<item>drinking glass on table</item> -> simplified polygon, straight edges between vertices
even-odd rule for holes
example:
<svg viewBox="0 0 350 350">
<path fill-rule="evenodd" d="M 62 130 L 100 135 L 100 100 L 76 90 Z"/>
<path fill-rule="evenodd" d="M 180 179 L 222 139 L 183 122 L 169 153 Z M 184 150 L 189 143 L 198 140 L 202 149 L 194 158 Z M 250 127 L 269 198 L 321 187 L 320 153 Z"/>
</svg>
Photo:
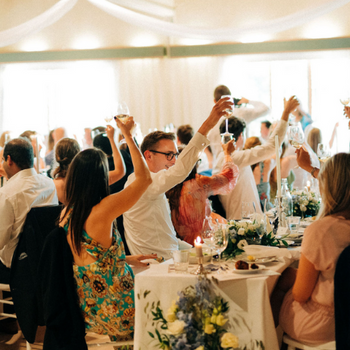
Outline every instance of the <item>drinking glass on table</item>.
<svg viewBox="0 0 350 350">
<path fill-rule="evenodd" d="M 214 249 L 218 254 L 218 263 L 219 267 L 217 273 L 220 273 L 222 268 L 221 265 L 221 253 L 227 248 L 228 242 L 228 232 L 227 225 L 225 224 L 216 224 L 215 229 L 214 227 L 213 239 L 212 241 Z"/>
<path fill-rule="evenodd" d="M 212 258 L 212 250 L 214 249 L 213 240 L 213 227 L 214 225 L 210 216 L 206 216 L 203 222 L 201 234 L 203 242 L 205 243 L 208 248 L 210 248 L 210 255 Z"/>
<path fill-rule="evenodd" d="M 252 214 L 254 213 L 254 211 L 253 202 L 242 202 L 241 211 L 242 220 L 243 219 L 250 219 Z"/>
<path fill-rule="evenodd" d="M 293 216 L 289 217 L 287 217 L 288 226 L 289 228 L 290 234 L 298 234 L 299 227 L 300 225 L 300 221 L 301 217 Z"/>
<path fill-rule="evenodd" d="M 173 257 L 175 268 L 175 272 L 178 273 L 187 273 L 189 264 L 189 251 L 182 250 L 178 250 L 173 252 Z"/>
<path fill-rule="evenodd" d="M 127 102 L 122 102 L 118 104 L 116 117 L 122 122 L 125 123 L 127 119 L 130 115 L 129 109 L 126 103 Z"/>
<path fill-rule="evenodd" d="M 233 110 L 231 109 L 226 109 L 225 111 L 226 113 L 225 118 L 226 128 L 225 133 L 222 133 L 221 136 L 221 141 L 224 145 L 233 139 L 233 134 L 229 132 L 228 127 L 228 119 L 231 115 L 232 117 Z M 221 98 L 229 98 L 229 101 L 233 103 L 233 99 L 231 95 L 222 95 Z"/>
</svg>

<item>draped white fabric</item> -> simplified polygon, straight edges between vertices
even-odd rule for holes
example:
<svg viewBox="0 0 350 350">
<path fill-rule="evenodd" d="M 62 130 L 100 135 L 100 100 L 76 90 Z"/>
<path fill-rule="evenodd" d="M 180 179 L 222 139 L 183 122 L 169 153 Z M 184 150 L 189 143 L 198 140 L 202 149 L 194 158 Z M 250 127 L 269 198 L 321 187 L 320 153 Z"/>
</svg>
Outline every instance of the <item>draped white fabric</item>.
<svg viewBox="0 0 350 350">
<path fill-rule="evenodd" d="M 128 23 L 139 26 L 143 28 L 157 31 L 159 33 L 169 36 L 177 36 L 198 39 L 232 41 L 239 40 L 242 35 L 258 33 L 263 34 L 269 34 L 284 31 L 301 25 L 347 4 L 350 0 L 331 0 L 319 6 L 310 7 L 302 10 L 296 13 L 268 21 L 264 21 L 258 25 L 228 28 L 198 28 L 169 22 L 141 14 L 111 3 L 106 0 L 87 0 L 99 8 L 119 19 Z"/>
<path fill-rule="evenodd" d="M 0 32 L 0 47 L 4 47 L 15 43 L 29 35 L 33 34 L 40 31 L 45 28 L 51 25 L 57 21 L 74 7 L 78 0 L 60 0 L 60 1 L 43 13 L 32 19 L 13 28 L 8 29 Z"/>
</svg>

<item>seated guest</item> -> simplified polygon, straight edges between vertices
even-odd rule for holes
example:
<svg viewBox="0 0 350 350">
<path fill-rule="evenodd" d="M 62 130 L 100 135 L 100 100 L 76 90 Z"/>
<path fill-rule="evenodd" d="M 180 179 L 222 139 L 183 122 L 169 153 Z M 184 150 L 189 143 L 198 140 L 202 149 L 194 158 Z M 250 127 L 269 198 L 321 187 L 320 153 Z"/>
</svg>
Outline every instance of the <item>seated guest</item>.
<svg viewBox="0 0 350 350">
<path fill-rule="evenodd" d="M 135 205 L 130 209 L 124 213 L 125 238 L 131 253 L 136 254 L 156 253 L 166 259 L 172 258 L 172 252 L 181 248 L 188 248 L 190 244 L 177 240 L 175 231 L 171 221 L 169 205 L 165 196 L 165 192 L 184 180 L 192 170 L 199 158 L 202 151 L 207 146 L 209 142 L 206 137 L 209 131 L 214 127 L 221 116 L 225 115 L 225 109 L 232 108 L 232 103 L 225 99 L 221 99 L 213 108 L 209 116 L 204 122 L 192 139 L 182 152 L 177 161 L 178 151 L 175 142 L 175 135 L 172 133 L 167 133 L 160 131 L 153 132 L 147 135 L 144 139 L 141 146 L 141 151 L 151 172 L 153 182 Z M 130 174 L 125 189 L 131 184 L 136 175 Z"/>
<path fill-rule="evenodd" d="M 231 154 L 234 150 L 233 140 L 228 143 L 222 145 L 225 156 L 225 160 L 221 173 L 210 177 L 197 174 L 197 164 L 193 169 L 189 175 L 185 180 L 168 191 L 166 193 L 170 205 L 172 222 L 178 237 L 187 242 L 193 245 L 196 238 L 201 235 L 203 221 L 206 216 L 210 216 L 222 223 L 227 223 L 226 220 L 219 215 L 211 212 L 210 204 L 208 198 L 209 196 L 219 194 L 225 194 L 231 191 L 236 184 L 239 173 L 238 168 L 232 161 Z"/>
<path fill-rule="evenodd" d="M 251 165 L 255 181 L 257 188 L 260 201 L 261 208 L 268 210 L 274 207 L 270 201 L 270 184 L 269 182 L 271 173 L 276 164 L 276 161 L 274 157 L 271 157 L 261 162 Z M 253 136 L 248 138 L 245 143 L 244 149 L 250 149 L 257 146 L 261 146 L 261 140 L 257 137 Z"/>
<path fill-rule="evenodd" d="M 132 337 L 135 311 L 134 306 L 134 283 L 133 272 L 129 265 L 142 266 L 148 266 L 140 260 L 151 258 L 156 258 L 156 255 L 142 255 L 125 257 L 124 248 L 118 231 L 113 228 L 113 221 L 125 211 L 134 205 L 152 182 L 149 171 L 131 135 L 130 130 L 134 124 L 133 119 L 129 118 L 125 125 L 117 119 L 117 124 L 124 135 L 129 147 L 135 169 L 135 180 L 124 190 L 118 193 L 109 195 L 108 179 L 108 165 L 106 155 L 100 150 L 93 148 L 82 151 L 73 160 L 68 170 L 66 181 L 66 205 L 62 212 L 60 226 L 67 230 L 67 240 L 74 258 L 73 272 L 76 283 L 80 307 L 84 318 L 86 330 L 101 334 L 107 334 L 113 339 Z"/>
<path fill-rule="evenodd" d="M 339 153 L 328 160 L 319 172 L 318 177 L 322 202 L 320 212 L 316 221 L 309 226 L 305 231 L 301 249 L 301 256 L 297 272 L 290 268 L 283 273 L 274 292 L 275 295 L 288 291 L 284 298 L 279 316 L 279 322 L 283 330 L 291 337 L 302 342 L 317 345 L 335 340 L 334 295 L 334 275 L 337 261 L 340 254 L 350 243 L 350 155 L 345 153 Z"/>
<path fill-rule="evenodd" d="M 23 138 L 17 138 L 8 142 L 5 146 L 2 161 L 3 168 L 7 175 L 8 181 L 5 186 L 0 189 L 0 215 L 1 219 L 0 224 L 0 283 L 9 283 L 9 275 L 13 253 L 18 243 L 19 236 L 22 231 L 27 215 L 31 208 L 58 204 L 56 192 L 54 184 L 52 180 L 42 175 L 36 173 L 34 169 L 34 158 L 33 147 L 27 139 Z"/>
<path fill-rule="evenodd" d="M 210 150 L 210 146 L 208 146 L 201 155 L 201 158 L 197 171 L 200 174 L 208 176 L 211 176 L 212 172 L 212 164 L 213 158 L 212 154 Z M 184 125 L 182 125 L 177 128 L 177 145 L 179 146 L 183 145 L 187 145 L 194 135 L 194 129 L 188 124 Z"/>
<path fill-rule="evenodd" d="M 272 156 L 275 152 L 275 135 L 278 135 L 280 144 L 281 144 L 285 136 L 289 114 L 297 107 L 298 102 L 293 96 L 287 102 L 280 121 L 266 143 L 247 150 L 240 150 L 244 144 L 244 139 L 243 134 L 245 127 L 245 122 L 235 117 L 230 117 L 228 122 L 229 128 L 229 132 L 234 134 L 237 149 L 232 156 L 234 163 L 239 167 L 240 175 L 236 187 L 228 195 L 219 195 L 221 201 L 226 212 L 226 219 L 231 220 L 241 220 L 241 202 L 255 202 L 257 212 L 261 213 L 260 202 L 252 170 L 250 166 L 260 162 Z M 212 173 L 219 173 L 221 167 L 224 159 L 224 155 L 222 152 Z M 225 132 L 225 123 L 222 123 L 220 127 L 222 133 Z"/>
</svg>

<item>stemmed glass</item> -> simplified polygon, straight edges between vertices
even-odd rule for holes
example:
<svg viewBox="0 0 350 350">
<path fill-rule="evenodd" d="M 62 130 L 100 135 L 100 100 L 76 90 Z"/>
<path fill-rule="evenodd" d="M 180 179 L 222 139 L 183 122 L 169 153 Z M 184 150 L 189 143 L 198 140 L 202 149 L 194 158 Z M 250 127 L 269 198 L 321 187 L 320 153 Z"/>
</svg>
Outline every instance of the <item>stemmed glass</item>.
<svg viewBox="0 0 350 350">
<path fill-rule="evenodd" d="M 293 123 L 289 128 L 289 143 L 294 147 L 298 149 L 302 146 L 305 140 L 305 136 L 301 126 L 300 122 L 296 123 Z"/>
<path fill-rule="evenodd" d="M 225 119 L 226 130 L 225 133 L 221 134 L 221 140 L 223 144 L 225 144 L 229 142 L 229 141 L 233 139 L 233 134 L 229 132 L 228 127 L 228 118 L 232 115 L 233 111 L 232 109 L 226 109 L 225 112 L 226 112 Z M 222 95 L 221 98 L 229 98 L 232 103 L 233 103 L 233 99 L 231 95 Z"/>
<path fill-rule="evenodd" d="M 210 248 L 210 255 L 212 258 L 212 249 L 214 249 L 213 240 L 213 224 L 212 220 L 210 216 L 206 216 L 203 222 L 201 234 L 203 242 Z"/>
<path fill-rule="evenodd" d="M 129 109 L 126 103 L 127 102 L 122 102 L 118 104 L 116 117 L 122 122 L 125 123 L 130 114 Z"/>
<path fill-rule="evenodd" d="M 214 248 L 218 254 L 218 269 L 217 273 L 220 273 L 221 268 L 222 270 L 221 263 L 221 254 L 226 248 L 228 244 L 228 234 L 227 225 L 223 224 L 217 224 L 214 230 L 212 243 Z"/>
<path fill-rule="evenodd" d="M 113 120 L 113 116 L 106 116 L 104 119 L 107 125 L 109 124 L 107 123 L 109 123 Z"/>
<path fill-rule="evenodd" d="M 325 163 L 330 157 L 331 155 L 328 146 L 325 144 L 319 143 L 317 149 L 317 155 L 321 163 Z"/>
<path fill-rule="evenodd" d="M 340 102 L 345 106 L 347 106 L 349 104 L 350 100 L 350 98 L 343 98 L 345 99 L 340 99 Z"/>
<path fill-rule="evenodd" d="M 252 202 L 242 202 L 241 211 L 242 220 L 243 219 L 250 219 L 252 214 L 254 213 L 254 209 L 253 204 Z"/>
</svg>

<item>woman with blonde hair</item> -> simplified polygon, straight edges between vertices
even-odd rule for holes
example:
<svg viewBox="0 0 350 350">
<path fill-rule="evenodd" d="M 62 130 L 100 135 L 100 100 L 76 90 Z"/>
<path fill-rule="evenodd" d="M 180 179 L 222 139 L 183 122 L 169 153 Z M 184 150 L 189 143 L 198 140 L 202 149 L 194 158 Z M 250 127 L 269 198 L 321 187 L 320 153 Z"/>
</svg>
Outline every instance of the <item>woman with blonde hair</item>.
<svg viewBox="0 0 350 350">
<path fill-rule="evenodd" d="M 350 243 L 350 154 L 340 152 L 328 160 L 319 172 L 317 177 L 319 181 L 320 191 L 322 198 L 322 204 L 317 220 L 306 229 L 301 249 L 302 251 L 298 270 L 287 269 L 282 275 L 271 298 L 271 302 L 277 307 L 276 297 L 285 291 L 288 291 L 284 298 L 279 316 L 279 322 L 283 330 L 294 339 L 310 344 L 321 344 L 335 340 L 334 293 L 334 275 L 337 261 L 340 254 Z"/>
</svg>

